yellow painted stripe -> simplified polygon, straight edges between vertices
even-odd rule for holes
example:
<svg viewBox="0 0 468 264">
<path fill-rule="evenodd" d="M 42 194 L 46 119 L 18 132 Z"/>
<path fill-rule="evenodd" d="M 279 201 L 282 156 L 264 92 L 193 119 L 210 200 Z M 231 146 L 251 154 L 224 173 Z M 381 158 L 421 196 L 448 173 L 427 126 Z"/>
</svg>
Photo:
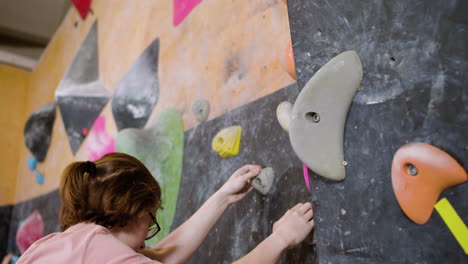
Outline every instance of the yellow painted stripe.
<svg viewBox="0 0 468 264">
<path fill-rule="evenodd" d="M 435 208 L 438 212 L 456 239 L 463 249 L 466 255 L 468 253 L 468 229 L 466 225 L 465 225 L 463 221 L 446 198 L 442 198 L 439 202 L 436 203 Z"/>
</svg>

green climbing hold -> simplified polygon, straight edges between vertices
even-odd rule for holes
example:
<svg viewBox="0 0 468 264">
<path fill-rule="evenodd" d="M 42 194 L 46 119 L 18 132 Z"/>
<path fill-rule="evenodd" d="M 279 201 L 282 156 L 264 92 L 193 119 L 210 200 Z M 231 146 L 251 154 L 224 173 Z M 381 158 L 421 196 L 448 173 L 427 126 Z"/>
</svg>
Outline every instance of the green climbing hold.
<svg viewBox="0 0 468 264">
<path fill-rule="evenodd" d="M 161 227 L 161 231 L 153 238 L 145 242 L 149 246 L 153 246 L 164 237 L 168 234 L 171 228 L 176 209 L 179 189 L 182 166 L 184 138 L 184 133 L 182 115 L 175 109 L 169 108 L 162 111 L 146 125 L 145 129 L 140 129 L 130 128 L 122 130 L 116 137 L 116 151 L 129 154 L 139 159 L 147 167 L 154 177 L 160 184 L 162 191 L 163 210 L 159 210 L 156 217 Z"/>
</svg>

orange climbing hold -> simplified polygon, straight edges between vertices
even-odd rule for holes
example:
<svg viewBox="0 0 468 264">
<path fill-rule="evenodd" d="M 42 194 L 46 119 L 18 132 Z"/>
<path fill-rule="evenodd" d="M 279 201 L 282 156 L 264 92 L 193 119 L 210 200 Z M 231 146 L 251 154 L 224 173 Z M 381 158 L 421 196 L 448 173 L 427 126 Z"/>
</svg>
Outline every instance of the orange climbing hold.
<svg viewBox="0 0 468 264">
<path fill-rule="evenodd" d="M 401 208 L 406 215 L 417 224 L 423 225 L 430 219 L 435 205 L 441 193 L 448 188 L 464 183 L 468 180 L 468 175 L 462 166 L 453 158 L 445 152 L 431 145 L 424 143 L 410 143 L 403 146 L 395 153 L 392 164 L 392 182 L 394 193 Z"/>
<path fill-rule="evenodd" d="M 290 40 L 285 50 L 286 58 L 287 70 L 289 75 L 295 80 L 296 80 L 296 75 L 294 57 L 293 52 L 292 43 Z"/>
</svg>

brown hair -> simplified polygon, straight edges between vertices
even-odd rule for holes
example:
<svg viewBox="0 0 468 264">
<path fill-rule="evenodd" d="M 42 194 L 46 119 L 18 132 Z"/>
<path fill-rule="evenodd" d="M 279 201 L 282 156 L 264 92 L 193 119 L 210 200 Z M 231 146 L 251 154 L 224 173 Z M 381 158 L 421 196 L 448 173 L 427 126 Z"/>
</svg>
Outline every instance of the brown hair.
<svg viewBox="0 0 468 264">
<path fill-rule="evenodd" d="M 142 211 L 161 207 L 161 191 L 158 183 L 147 169 L 138 159 L 123 153 L 110 153 L 95 162 L 74 162 L 67 167 L 62 174 L 59 191 L 62 204 L 60 211 L 60 222 L 62 231 L 80 222 L 92 222 L 110 228 L 117 226 L 124 226 Z"/>
</svg>

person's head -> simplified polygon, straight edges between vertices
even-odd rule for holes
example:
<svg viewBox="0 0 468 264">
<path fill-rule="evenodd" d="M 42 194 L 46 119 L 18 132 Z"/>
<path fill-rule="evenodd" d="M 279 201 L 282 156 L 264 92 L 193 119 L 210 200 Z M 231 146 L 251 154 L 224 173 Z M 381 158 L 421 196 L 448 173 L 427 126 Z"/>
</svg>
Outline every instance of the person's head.
<svg viewBox="0 0 468 264">
<path fill-rule="evenodd" d="M 136 248 L 142 244 L 146 237 L 148 227 L 154 224 L 149 213 L 155 215 L 156 210 L 161 206 L 161 191 L 158 183 L 144 165 L 137 159 L 129 155 L 121 153 L 111 153 L 94 162 L 75 162 L 69 165 L 62 174 L 59 191 L 62 204 L 60 211 L 60 221 L 62 232 L 74 225 L 82 222 L 95 223 L 111 230 L 131 230 L 130 241 L 126 241 L 129 246 Z"/>
</svg>

